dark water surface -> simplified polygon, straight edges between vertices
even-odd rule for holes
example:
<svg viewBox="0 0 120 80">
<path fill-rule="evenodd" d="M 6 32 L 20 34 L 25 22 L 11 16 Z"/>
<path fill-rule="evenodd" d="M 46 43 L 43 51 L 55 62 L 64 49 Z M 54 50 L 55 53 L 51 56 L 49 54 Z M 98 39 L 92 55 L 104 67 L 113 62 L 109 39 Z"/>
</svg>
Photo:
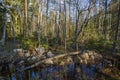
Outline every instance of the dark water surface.
<svg viewBox="0 0 120 80">
<path fill-rule="evenodd" d="M 96 65 L 94 64 L 90 65 L 89 68 L 86 64 L 82 64 L 81 66 L 78 64 L 71 63 L 71 64 L 63 66 L 52 66 L 52 65 L 48 67 L 43 68 L 39 68 L 28 70 L 24 72 L 18 72 L 14 74 L 12 74 L 11 79 L 12 80 L 83 80 L 85 79 L 90 80 L 94 80 L 94 75 L 96 67 Z M 97 67 L 98 69 L 102 68 L 102 64 L 101 63 L 97 65 Z"/>
</svg>

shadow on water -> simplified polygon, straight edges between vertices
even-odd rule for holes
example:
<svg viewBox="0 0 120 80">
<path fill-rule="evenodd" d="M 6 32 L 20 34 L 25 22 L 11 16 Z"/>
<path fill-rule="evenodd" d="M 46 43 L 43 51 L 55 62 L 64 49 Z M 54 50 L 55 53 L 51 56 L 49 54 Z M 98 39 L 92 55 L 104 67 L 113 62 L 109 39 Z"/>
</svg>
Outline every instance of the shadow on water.
<svg viewBox="0 0 120 80">
<path fill-rule="evenodd" d="M 52 65 L 48 67 L 40 68 L 36 67 L 38 68 L 31 69 L 24 72 L 20 72 L 16 73 L 13 75 L 12 74 L 11 80 L 96 80 L 94 79 L 95 75 L 94 77 L 95 73 L 95 66 L 94 64 L 89 66 L 89 68 L 86 64 L 82 64 L 80 67 L 80 64 L 76 64 L 72 63 L 71 64 L 62 66 L 54 66 Z M 103 76 L 105 75 L 106 77 L 105 73 L 104 75 L 102 73 L 98 72 L 96 72 L 103 75 Z M 101 68 L 100 64 L 99 67 L 100 68 Z M 112 79 L 115 80 L 117 79 Z"/>
<path fill-rule="evenodd" d="M 25 78 L 28 80 L 75 80 L 73 79 L 74 77 L 74 64 L 75 63 L 64 66 L 52 66 L 52 65 L 48 67 L 40 68 L 33 69 L 31 70 L 27 70 L 26 73 L 27 77 Z M 18 77 L 17 75 L 16 77 Z"/>
</svg>

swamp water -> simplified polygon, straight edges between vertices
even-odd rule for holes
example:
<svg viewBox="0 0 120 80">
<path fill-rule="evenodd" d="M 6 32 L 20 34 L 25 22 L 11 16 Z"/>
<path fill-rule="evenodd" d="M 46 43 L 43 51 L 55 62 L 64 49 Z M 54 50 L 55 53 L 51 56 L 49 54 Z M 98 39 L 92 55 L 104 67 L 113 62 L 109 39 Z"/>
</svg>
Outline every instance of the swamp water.
<svg viewBox="0 0 120 80">
<path fill-rule="evenodd" d="M 17 73 L 13 73 L 10 79 L 11 80 L 94 80 L 95 70 L 97 66 L 97 70 L 98 69 L 102 68 L 102 63 L 100 63 L 97 65 L 93 64 L 88 66 L 85 64 L 81 64 L 83 65 L 78 64 L 70 63 L 72 64 L 61 66 L 54 66 L 52 65 L 48 67 L 40 68 L 37 67 L 37 68 L 24 71 L 20 72 L 22 71 L 17 71 Z"/>
</svg>

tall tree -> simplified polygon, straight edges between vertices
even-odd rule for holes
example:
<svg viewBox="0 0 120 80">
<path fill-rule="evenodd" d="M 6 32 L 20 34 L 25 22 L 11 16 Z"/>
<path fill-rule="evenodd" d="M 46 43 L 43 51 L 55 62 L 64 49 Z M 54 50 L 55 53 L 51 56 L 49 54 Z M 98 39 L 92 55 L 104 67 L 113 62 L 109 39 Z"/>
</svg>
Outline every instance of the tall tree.
<svg viewBox="0 0 120 80">
<path fill-rule="evenodd" d="M 40 9 L 41 11 L 40 6 L 40 0 L 38 2 L 38 47 L 40 47 Z"/>
<path fill-rule="evenodd" d="M 92 7 L 91 7 L 91 2 L 89 4 L 88 8 L 86 9 L 86 7 L 83 8 L 81 9 L 80 7 L 80 1 L 79 0 L 75 0 L 75 6 L 76 6 L 76 25 L 75 25 L 75 35 L 74 35 L 73 45 L 72 46 L 73 46 L 73 48 L 76 48 L 77 45 L 77 41 L 80 34 L 83 28 L 83 27 L 86 27 L 88 23 L 89 20 L 89 16 L 90 16 L 90 11 Z M 84 19 L 82 18 L 81 22 L 82 21 L 79 27 L 79 20 L 80 20 L 80 17 L 84 12 L 86 15 L 84 15 L 85 18 Z M 86 13 L 85 12 L 86 12 Z M 80 28 L 79 28 L 80 27 Z"/>
<path fill-rule="evenodd" d="M 69 39 L 71 36 L 71 2 L 72 4 L 71 0 L 69 0 L 68 5 L 69 3 L 69 25 L 68 23 L 69 31 Z"/>
<path fill-rule="evenodd" d="M 49 5 L 49 0 L 46 0 L 46 28 L 45 32 L 46 42 L 48 45 L 48 17 Z"/>
<path fill-rule="evenodd" d="M 58 20 L 57 30 L 56 37 L 56 44 L 60 43 L 59 42 L 60 35 L 60 31 L 61 19 L 61 0 L 59 0 L 59 7 Z"/>
<path fill-rule="evenodd" d="M 108 1 L 106 0 L 105 0 L 104 5 L 105 9 L 104 13 L 105 11 L 104 18 L 104 37 L 105 41 L 104 44 L 104 48 L 106 46 L 106 42 L 107 30 L 107 5 Z"/>
<path fill-rule="evenodd" d="M 27 6 L 28 2 L 29 1 L 25 0 L 24 4 L 25 10 L 25 37 L 28 37 L 28 4 Z"/>
<path fill-rule="evenodd" d="M 117 1 L 119 1 L 118 10 L 118 16 L 116 28 L 115 33 L 113 45 L 113 53 L 112 51 L 113 54 L 116 53 L 116 48 L 118 36 L 118 31 L 119 33 L 118 29 L 119 31 L 120 21 L 120 0 Z"/>
<path fill-rule="evenodd" d="M 66 12 L 66 1 L 64 0 L 64 15 L 65 15 L 64 19 L 64 23 L 63 34 L 64 38 L 63 36 L 64 40 L 65 50 L 66 53 L 66 15 L 67 17 Z"/>
</svg>

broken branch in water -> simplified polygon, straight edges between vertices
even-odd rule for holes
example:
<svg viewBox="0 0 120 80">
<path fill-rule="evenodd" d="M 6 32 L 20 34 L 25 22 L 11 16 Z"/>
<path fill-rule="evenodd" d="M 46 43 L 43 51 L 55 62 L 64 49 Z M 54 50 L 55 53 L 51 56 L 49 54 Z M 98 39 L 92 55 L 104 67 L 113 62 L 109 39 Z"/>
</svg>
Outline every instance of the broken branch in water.
<svg viewBox="0 0 120 80">
<path fill-rule="evenodd" d="M 41 64 L 52 64 L 50 65 L 54 64 L 54 61 L 53 60 L 57 59 L 68 56 L 76 55 L 82 53 L 80 52 L 72 52 L 68 53 L 55 56 L 54 57 L 45 59 L 46 60 L 39 61 L 23 69 L 24 70 L 30 69 L 35 67 Z"/>
</svg>

